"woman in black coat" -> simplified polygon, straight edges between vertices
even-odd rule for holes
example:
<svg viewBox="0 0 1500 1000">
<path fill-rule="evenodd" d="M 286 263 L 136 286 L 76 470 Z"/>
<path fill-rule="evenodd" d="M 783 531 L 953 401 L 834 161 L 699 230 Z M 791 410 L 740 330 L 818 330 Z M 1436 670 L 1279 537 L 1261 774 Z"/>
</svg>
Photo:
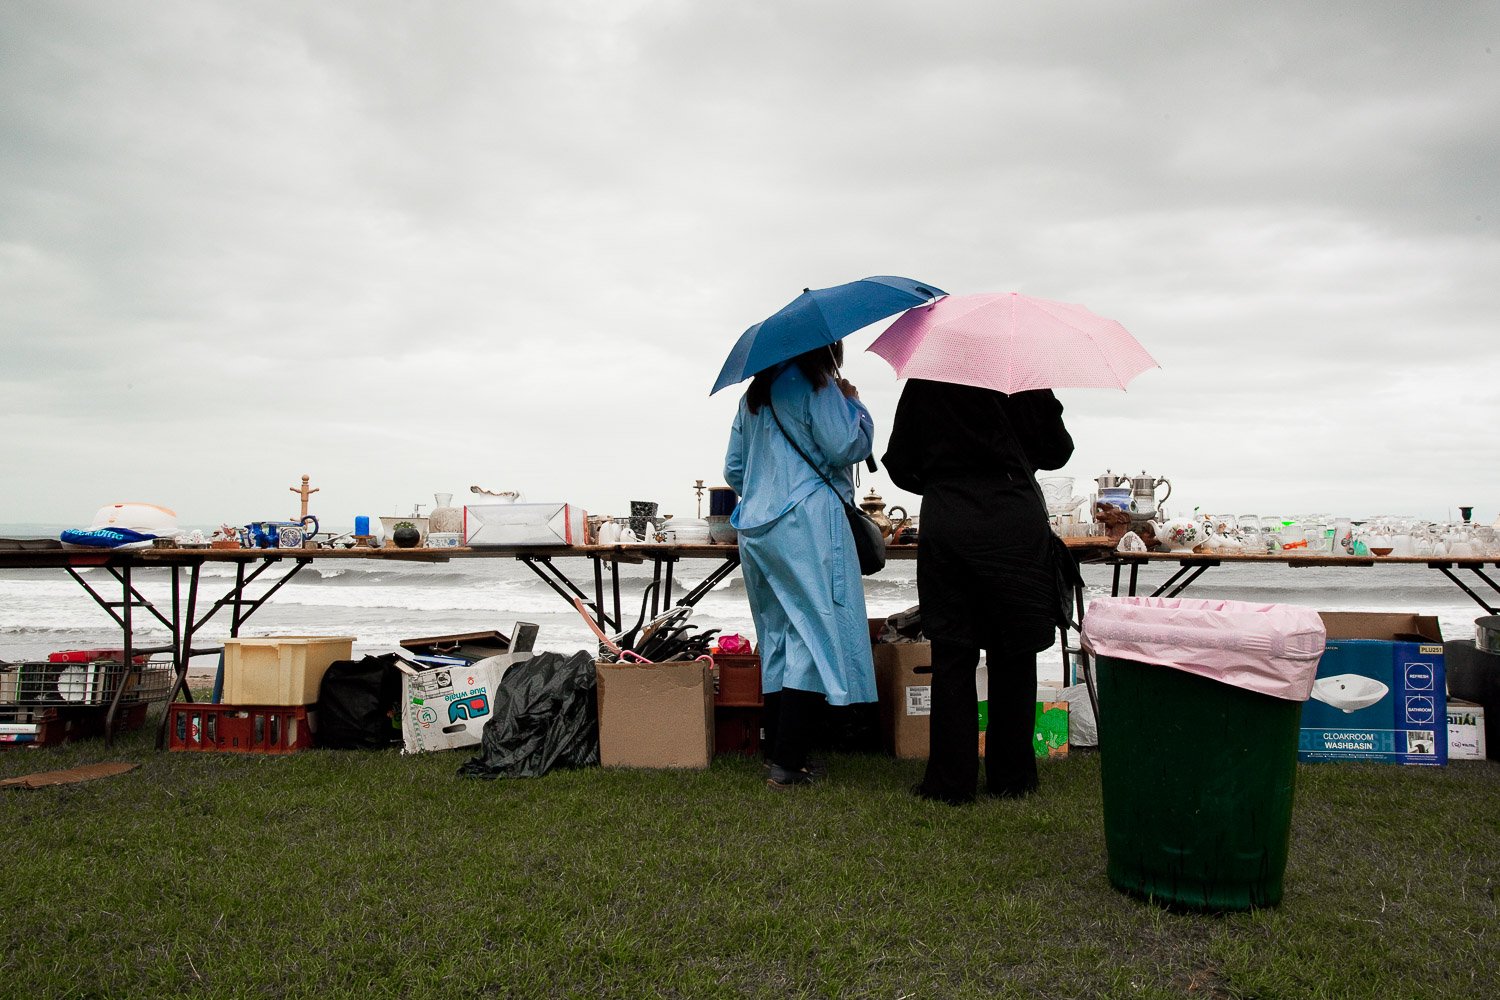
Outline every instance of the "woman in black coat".
<svg viewBox="0 0 1500 1000">
<path fill-rule="evenodd" d="M 933 664 L 930 753 L 925 776 L 915 790 L 920 796 L 955 804 L 974 800 L 978 775 L 978 733 L 976 675 L 979 651 L 985 649 L 989 680 L 989 718 L 986 742 L 986 788 L 990 794 L 1016 798 L 1037 789 L 1034 741 L 1037 653 L 1052 646 L 1056 629 L 1057 589 L 1050 561 L 1048 516 L 1034 481 L 1035 470 L 1061 468 L 1071 456 L 1074 444 L 1062 420 L 1063 407 L 1049 388 L 1006 395 L 990 389 L 912 379 L 901 394 L 884 463 L 896 486 L 922 496 L 917 578 L 923 632 L 931 642 Z"/>
</svg>

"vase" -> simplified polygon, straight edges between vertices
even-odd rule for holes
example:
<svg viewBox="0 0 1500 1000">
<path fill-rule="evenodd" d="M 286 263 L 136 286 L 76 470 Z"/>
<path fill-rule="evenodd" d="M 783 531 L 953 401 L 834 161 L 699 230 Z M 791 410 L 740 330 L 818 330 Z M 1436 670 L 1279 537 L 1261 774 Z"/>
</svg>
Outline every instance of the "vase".
<svg viewBox="0 0 1500 1000">
<path fill-rule="evenodd" d="M 463 533 L 463 508 L 451 506 L 452 493 L 434 493 L 436 505 L 428 517 L 428 529 L 430 533 Z"/>
<path fill-rule="evenodd" d="M 635 534 L 638 539 L 645 540 L 646 529 L 648 522 L 654 522 L 657 516 L 659 507 L 657 502 L 634 500 L 630 502 L 631 514 L 629 520 L 629 527 Z"/>
</svg>

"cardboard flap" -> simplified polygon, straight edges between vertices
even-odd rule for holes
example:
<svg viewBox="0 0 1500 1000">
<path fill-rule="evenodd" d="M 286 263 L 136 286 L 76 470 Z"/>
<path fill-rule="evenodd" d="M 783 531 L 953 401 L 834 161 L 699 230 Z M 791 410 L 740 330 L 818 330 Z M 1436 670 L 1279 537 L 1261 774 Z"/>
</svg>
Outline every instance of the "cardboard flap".
<svg viewBox="0 0 1500 1000">
<path fill-rule="evenodd" d="M 1328 639 L 1371 639 L 1387 641 L 1442 642 L 1441 630 L 1437 617 L 1407 613 L 1365 612 L 1336 612 L 1320 611 L 1318 613 L 1324 624 Z"/>
</svg>

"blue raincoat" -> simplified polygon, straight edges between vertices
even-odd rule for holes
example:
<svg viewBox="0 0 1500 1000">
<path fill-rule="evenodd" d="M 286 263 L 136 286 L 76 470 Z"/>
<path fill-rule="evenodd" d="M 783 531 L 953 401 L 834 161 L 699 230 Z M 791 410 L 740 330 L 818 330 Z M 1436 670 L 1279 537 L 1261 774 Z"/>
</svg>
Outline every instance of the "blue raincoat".
<svg viewBox="0 0 1500 1000">
<path fill-rule="evenodd" d="M 833 382 L 816 391 L 797 366 L 788 366 L 772 385 L 771 397 L 782 425 L 841 493 L 832 491 L 788 442 L 767 406 L 752 414 L 742 397 L 733 425 L 725 463 L 726 482 L 741 498 L 730 522 L 736 527 L 745 583 L 760 648 L 763 690 L 770 694 L 788 688 L 824 694 L 832 706 L 877 701 L 862 580 L 842 501 L 854 499 L 850 466 L 870 455 L 874 421 L 863 403 L 845 397 Z"/>
</svg>

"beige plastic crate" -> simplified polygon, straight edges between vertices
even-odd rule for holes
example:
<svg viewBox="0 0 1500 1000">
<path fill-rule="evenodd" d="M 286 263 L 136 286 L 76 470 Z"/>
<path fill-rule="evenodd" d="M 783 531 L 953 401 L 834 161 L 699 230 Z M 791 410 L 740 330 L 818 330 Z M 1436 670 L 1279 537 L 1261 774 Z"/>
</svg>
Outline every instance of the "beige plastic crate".
<svg viewBox="0 0 1500 1000">
<path fill-rule="evenodd" d="M 352 658 L 353 636 L 270 636 L 226 640 L 224 646 L 224 676 L 222 703 L 238 705 L 308 705 L 317 701 L 321 679 L 331 662 Z"/>
</svg>

